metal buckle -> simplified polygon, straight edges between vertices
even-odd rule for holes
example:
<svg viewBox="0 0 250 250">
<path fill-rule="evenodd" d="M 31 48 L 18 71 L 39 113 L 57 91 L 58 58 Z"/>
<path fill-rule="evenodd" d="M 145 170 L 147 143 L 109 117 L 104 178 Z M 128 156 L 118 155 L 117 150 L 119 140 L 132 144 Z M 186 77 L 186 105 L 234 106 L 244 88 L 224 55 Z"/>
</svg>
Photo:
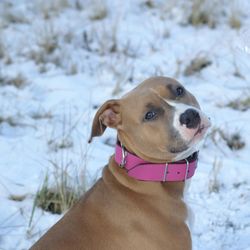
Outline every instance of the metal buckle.
<svg viewBox="0 0 250 250">
<path fill-rule="evenodd" d="M 166 182 L 167 180 L 166 181 L 168 169 L 168 163 L 166 163 L 166 165 L 164 173 L 163 181 Z"/>
<path fill-rule="evenodd" d="M 122 144 L 121 143 L 122 153 L 122 160 L 120 164 L 118 165 L 122 168 L 125 166 L 126 162 L 126 160 L 127 152 Z"/>
<path fill-rule="evenodd" d="M 189 167 L 189 161 L 186 159 L 185 158 L 186 164 L 186 168 L 185 177 L 184 181 L 186 181 L 188 175 Z"/>
</svg>

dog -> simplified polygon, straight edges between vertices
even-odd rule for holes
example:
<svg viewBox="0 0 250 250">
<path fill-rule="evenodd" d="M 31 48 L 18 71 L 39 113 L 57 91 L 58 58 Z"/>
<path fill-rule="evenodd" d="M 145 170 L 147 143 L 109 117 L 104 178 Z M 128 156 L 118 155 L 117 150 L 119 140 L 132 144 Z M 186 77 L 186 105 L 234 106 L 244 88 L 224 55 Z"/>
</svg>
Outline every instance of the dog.
<svg viewBox="0 0 250 250">
<path fill-rule="evenodd" d="M 192 248 L 191 234 L 187 224 L 188 210 L 183 198 L 185 184 L 194 174 L 197 163 L 197 152 L 200 144 L 211 124 L 208 117 L 202 112 L 196 98 L 177 81 L 167 77 L 154 77 L 146 80 L 120 99 L 113 99 L 106 102 L 100 107 L 94 118 L 89 142 L 95 137 L 102 135 L 107 127 L 117 129 L 117 143 L 114 154 L 110 159 L 108 164 L 103 169 L 102 176 L 90 190 L 67 212 L 65 216 L 48 231 L 36 244 L 31 247 L 32 250 L 119 250 L 188 250 Z"/>
</svg>

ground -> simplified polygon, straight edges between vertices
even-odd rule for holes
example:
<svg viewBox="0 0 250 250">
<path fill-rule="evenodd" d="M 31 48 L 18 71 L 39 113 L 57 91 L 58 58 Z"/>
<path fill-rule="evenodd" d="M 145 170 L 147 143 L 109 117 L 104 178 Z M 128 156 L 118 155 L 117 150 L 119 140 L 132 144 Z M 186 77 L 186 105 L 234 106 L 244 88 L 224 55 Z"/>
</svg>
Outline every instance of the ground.
<svg viewBox="0 0 250 250">
<path fill-rule="evenodd" d="M 249 168 L 250 130 L 250 28 L 249 2 L 243 0 L 227 2 L 198 0 L 188 1 L 163 1 L 145 0 L 127 1 L 75 0 L 19 1 L 3 0 L 0 4 L 0 202 L 0 249 L 27 249 L 53 224 L 62 216 L 46 211 L 34 205 L 35 198 L 45 183 L 48 176 L 48 187 L 54 187 L 63 184 L 81 193 L 90 187 L 100 174 L 109 157 L 114 151 L 115 131 L 107 130 L 104 137 L 96 138 L 92 144 L 87 143 L 90 132 L 91 122 L 98 107 L 107 99 L 118 98 L 149 76 L 162 75 L 176 78 L 197 97 L 204 112 L 210 116 L 213 125 L 200 151 L 199 167 L 192 181 L 188 196 L 188 203 L 192 207 L 195 218 L 193 229 L 194 250 L 250 250 L 250 173 Z"/>
</svg>

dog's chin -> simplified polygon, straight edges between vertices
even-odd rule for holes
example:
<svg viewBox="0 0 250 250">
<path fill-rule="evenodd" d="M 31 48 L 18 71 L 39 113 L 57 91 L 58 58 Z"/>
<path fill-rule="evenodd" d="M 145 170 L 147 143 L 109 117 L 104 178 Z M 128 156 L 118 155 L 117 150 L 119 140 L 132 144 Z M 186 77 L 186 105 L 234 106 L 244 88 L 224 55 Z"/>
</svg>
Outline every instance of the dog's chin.
<svg viewBox="0 0 250 250">
<path fill-rule="evenodd" d="M 187 144 L 188 146 L 177 148 L 176 147 L 175 152 L 171 152 L 173 153 L 177 154 L 176 155 L 173 160 L 173 161 L 177 161 L 182 160 L 187 158 L 194 153 L 198 151 L 201 147 L 204 141 L 204 136 L 200 136 L 202 137 L 196 138 L 196 140 L 192 140 Z"/>
<path fill-rule="evenodd" d="M 174 155 L 172 161 L 177 161 L 182 160 L 187 158 L 195 152 L 199 150 L 202 144 L 203 140 L 202 139 L 198 140 L 191 140 L 188 142 L 183 141 L 183 146 L 169 148 L 171 149 L 169 150 L 172 155 Z"/>
<path fill-rule="evenodd" d="M 200 125 L 198 129 L 195 132 L 189 142 L 186 143 L 187 146 L 176 148 L 171 149 L 172 153 L 176 154 L 176 156 L 174 159 L 174 161 L 178 161 L 186 158 L 193 154 L 194 152 L 198 151 L 201 147 L 207 134 L 208 128 L 209 128 L 211 124 L 208 124 L 204 125 Z"/>
<path fill-rule="evenodd" d="M 195 147 L 189 147 L 191 148 L 187 148 L 187 149 L 180 152 L 176 154 L 176 156 L 173 160 L 173 161 L 177 161 L 182 160 L 187 158 L 191 155 L 197 151 L 199 150 Z"/>
</svg>

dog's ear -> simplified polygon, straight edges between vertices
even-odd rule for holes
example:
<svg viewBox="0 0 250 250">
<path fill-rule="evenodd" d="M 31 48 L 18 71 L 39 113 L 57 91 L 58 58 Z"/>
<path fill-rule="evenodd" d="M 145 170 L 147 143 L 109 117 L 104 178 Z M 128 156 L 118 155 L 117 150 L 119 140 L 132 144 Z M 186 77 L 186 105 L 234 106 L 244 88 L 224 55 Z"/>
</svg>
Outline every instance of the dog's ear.
<svg viewBox="0 0 250 250">
<path fill-rule="evenodd" d="M 117 126 L 121 121 L 120 108 L 120 104 L 119 100 L 109 100 L 104 103 L 99 109 L 96 114 L 93 121 L 91 135 L 88 142 L 90 143 L 91 142 L 93 137 L 97 136 L 101 136 L 104 132 L 106 128 L 107 127 L 114 128 L 118 127 Z"/>
</svg>

